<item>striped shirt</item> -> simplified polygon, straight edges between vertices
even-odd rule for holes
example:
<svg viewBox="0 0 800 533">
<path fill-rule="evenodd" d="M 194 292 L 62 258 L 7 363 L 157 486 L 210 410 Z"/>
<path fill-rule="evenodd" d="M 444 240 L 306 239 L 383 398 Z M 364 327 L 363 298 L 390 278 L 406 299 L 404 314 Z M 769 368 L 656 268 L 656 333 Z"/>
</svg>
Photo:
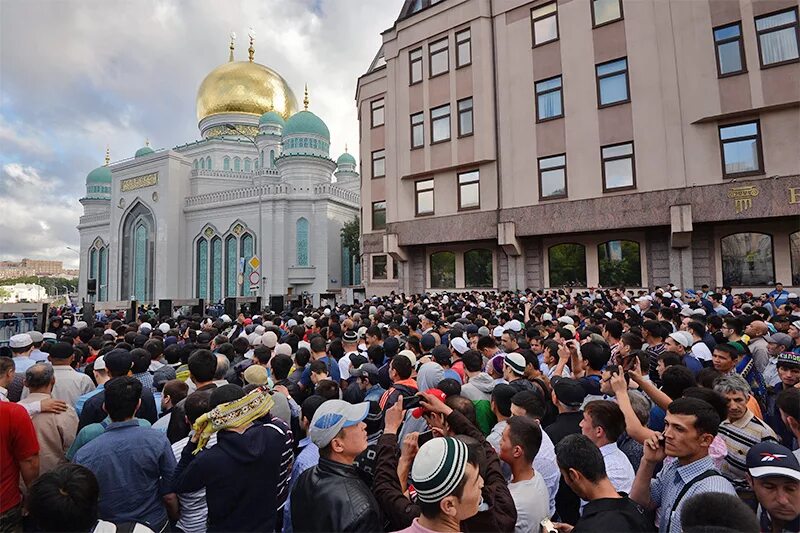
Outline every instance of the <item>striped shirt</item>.
<svg viewBox="0 0 800 533">
<path fill-rule="evenodd" d="M 751 411 L 747 410 L 742 418 L 734 422 L 726 420 L 719 425 L 719 433 L 725 441 L 728 451 L 721 469 L 721 473 L 732 482 L 737 490 L 750 490 L 746 477 L 747 472 L 746 459 L 747 453 L 753 445 L 766 441 L 778 441 L 777 435 L 766 423 L 754 415 Z"/>
<path fill-rule="evenodd" d="M 207 529 L 207 516 L 208 512 L 206 500 L 206 490 L 203 488 L 194 492 L 190 492 L 178 494 L 180 510 L 180 517 L 176 524 L 179 529 L 185 533 L 204 533 Z M 189 441 L 193 433 L 193 431 L 190 435 L 174 443 L 171 447 L 177 461 L 180 461 L 183 450 Z M 217 433 L 212 433 L 205 447 L 209 448 L 216 444 L 217 440 Z"/>
<path fill-rule="evenodd" d="M 707 456 L 690 464 L 682 465 L 677 461 L 666 463 L 655 479 L 651 480 L 650 489 L 652 503 L 657 506 L 657 519 L 660 533 L 666 533 L 671 515 L 672 519 L 669 533 L 682 533 L 682 528 L 680 515 L 684 505 L 696 494 L 711 492 L 719 492 L 736 496 L 736 491 L 728 480 L 721 476 L 715 475 L 699 481 L 691 486 L 674 510 L 673 507 L 677 497 L 683 487 L 696 477 L 706 471 L 715 468 L 711 457 Z"/>
</svg>

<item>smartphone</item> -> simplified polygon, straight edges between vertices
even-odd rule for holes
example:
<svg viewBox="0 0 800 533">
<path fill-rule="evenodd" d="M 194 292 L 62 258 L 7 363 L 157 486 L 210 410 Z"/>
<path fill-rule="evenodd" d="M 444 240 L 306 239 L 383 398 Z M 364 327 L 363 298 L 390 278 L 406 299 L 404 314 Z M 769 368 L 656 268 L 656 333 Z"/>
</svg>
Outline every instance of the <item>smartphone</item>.
<svg viewBox="0 0 800 533">
<path fill-rule="evenodd" d="M 548 533 L 558 533 L 558 531 L 555 527 L 551 520 L 548 518 L 544 518 L 540 523 L 541 527 Z"/>
<path fill-rule="evenodd" d="M 422 400 L 422 396 L 413 395 L 415 396 L 402 396 L 403 405 L 403 409 L 413 409 L 419 407 Z"/>
<path fill-rule="evenodd" d="M 434 434 L 432 430 L 428 430 L 428 431 L 423 432 L 418 435 L 418 446 L 420 447 L 427 442 L 434 438 Z"/>
</svg>

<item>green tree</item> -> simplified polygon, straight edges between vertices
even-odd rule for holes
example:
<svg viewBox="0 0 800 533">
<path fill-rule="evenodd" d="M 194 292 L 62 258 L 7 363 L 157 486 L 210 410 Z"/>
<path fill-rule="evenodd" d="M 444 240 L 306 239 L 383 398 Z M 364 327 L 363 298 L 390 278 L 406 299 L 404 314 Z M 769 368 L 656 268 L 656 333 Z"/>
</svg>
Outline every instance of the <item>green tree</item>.
<svg viewBox="0 0 800 533">
<path fill-rule="evenodd" d="M 63 293 L 66 286 L 70 292 L 77 292 L 77 288 L 78 280 L 58 277 L 28 276 L 22 277 L 12 278 L 0 280 L 0 285 L 13 285 L 18 283 L 25 284 L 37 284 L 45 288 L 48 295 L 55 295 L 59 293 Z"/>
<path fill-rule="evenodd" d="M 345 223 L 341 230 L 342 245 L 349 250 L 351 257 L 360 257 L 360 221 L 357 215 L 349 222 Z"/>
</svg>

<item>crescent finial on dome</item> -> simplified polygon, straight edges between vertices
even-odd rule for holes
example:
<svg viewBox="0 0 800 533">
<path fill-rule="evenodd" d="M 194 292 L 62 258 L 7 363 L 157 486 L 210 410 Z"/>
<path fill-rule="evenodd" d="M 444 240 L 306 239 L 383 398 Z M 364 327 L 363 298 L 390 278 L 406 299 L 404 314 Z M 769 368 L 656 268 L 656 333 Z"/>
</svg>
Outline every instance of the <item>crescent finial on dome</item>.
<svg viewBox="0 0 800 533">
<path fill-rule="evenodd" d="M 108 166 L 110 163 L 110 148 L 107 144 L 105 156 L 105 166 Z"/>
<path fill-rule="evenodd" d="M 304 110 L 308 110 L 309 102 L 309 95 L 307 83 L 305 84 L 304 93 L 304 98 L 303 102 L 304 106 Z"/>
<path fill-rule="evenodd" d="M 250 45 L 248 49 L 249 57 L 249 62 L 253 63 L 254 59 L 254 54 L 255 50 L 253 45 L 254 45 L 255 30 L 251 27 L 248 32 Z"/>
<path fill-rule="evenodd" d="M 229 51 L 230 49 L 229 58 L 229 62 L 233 62 L 234 60 L 234 42 L 236 38 L 236 33 L 232 31 L 230 34 L 230 40 Z"/>
</svg>

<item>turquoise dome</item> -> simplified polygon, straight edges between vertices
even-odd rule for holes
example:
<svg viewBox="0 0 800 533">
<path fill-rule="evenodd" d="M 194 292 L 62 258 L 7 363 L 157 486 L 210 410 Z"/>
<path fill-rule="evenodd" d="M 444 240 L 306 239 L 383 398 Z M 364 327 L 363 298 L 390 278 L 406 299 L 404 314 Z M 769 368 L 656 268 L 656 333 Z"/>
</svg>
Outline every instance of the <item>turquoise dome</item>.
<svg viewBox="0 0 800 533">
<path fill-rule="evenodd" d="M 328 141 L 330 140 L 330 133 L 328 128 L 324 122 L 312 112 L 305 110 L 292 115 L 287 121 L 283 132 L 283 136 L 309 134 L 318 135 Z"/>
<path fill-rule="evenodd" d="M 135 156 L 135 157 L 139 157 L 147 155 L 154 153 L 154 150 L 149 146 L 144 146 L 136 151 Z"/>
<path fill-rule="evenodd" d="M 337 166 L 341 166 L 347 164 L 355 166 L 356 165 L 356 161 L 352 155 L 346 152 L 339 156 L 336 162 Z"/>
<path fill-rule="evenodd" d="M 88 184 L 110 184 L 112 181 L 112 176 L 110 168 L 107 166 L 102 166 L 93 170 L 87 175 L 86 182 Z"/>
<path fill-rule="evenodd" d="M 262 114 L 259 120 L 259 125 L 274 124 L 279 126 L 284 127 L 286 123 L 282 116 L 274 111 L 269 111 L 263 114 Z"/>
</svg>

